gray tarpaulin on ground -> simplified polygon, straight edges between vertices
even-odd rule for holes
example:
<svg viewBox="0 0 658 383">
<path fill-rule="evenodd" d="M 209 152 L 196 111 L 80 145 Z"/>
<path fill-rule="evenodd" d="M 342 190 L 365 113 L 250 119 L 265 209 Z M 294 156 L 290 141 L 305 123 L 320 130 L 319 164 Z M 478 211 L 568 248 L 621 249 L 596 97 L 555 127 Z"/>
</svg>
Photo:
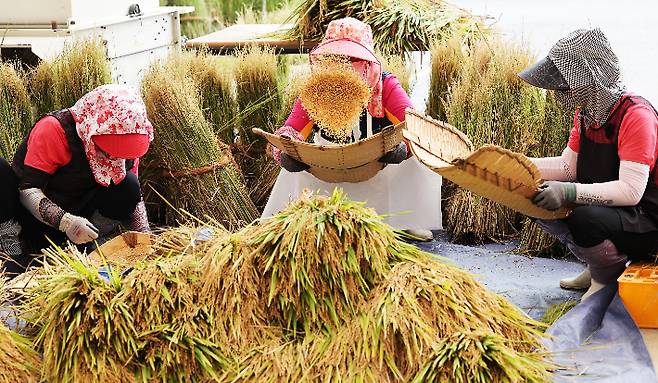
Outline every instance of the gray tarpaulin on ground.
<svg viewBox="0 0 658 383">
<path fill-rule="evenodd" d="M 657 380 L 651 359 L 639 330 L 623 305 L 614 284 L 600 291 L 575 307 L 553 325 L 547 332 L 555 338 L 546 342 L 548 348 L 554 355 L 554 360 L 565 368 L 556 372 L 555 382 L 586 382 L 615 383 L 656 382 Z"/>
<path fill-rule="evenodd" d="M 637 383 L 656 382 L 656 377 L 650 357 L 640 333 L 616 293 L 616 288 L 610 287 L 596 294 L 585 302 L 578 305 L 553 325 L 549 331 L 555 338 L 546 344 L 551 352 L 555 352 L 555 360 L 566 368 L 557 372 L 555 381 L 560 383 L 567 382 Z M 417 244 L 422 249 L 450 260 L 460 267 L 472 273 L 490 289 L 504 296 L 535 319 L 540 319 L 547 307 L 552 304 L 580 298 L 581 293 L 559 289 L 558 279 L 579 273 L 584 266 L 574 260 L 563 260 L 525 257 L 514 253 L 515 243 L 463 246 L 450 243 L 445 232 L 437 232 L 434 241 Z"/>
</svg>

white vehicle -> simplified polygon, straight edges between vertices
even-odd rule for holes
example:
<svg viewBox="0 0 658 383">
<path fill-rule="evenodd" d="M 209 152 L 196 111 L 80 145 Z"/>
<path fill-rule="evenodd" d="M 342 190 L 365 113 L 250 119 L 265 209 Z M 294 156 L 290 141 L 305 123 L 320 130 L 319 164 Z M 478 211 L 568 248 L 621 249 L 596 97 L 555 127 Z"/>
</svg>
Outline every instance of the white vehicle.
<svg viewBox="0 0 658 383">
<path fill-rule="evenodd" d="M 42 59 L 49 59 L 61 52 L 66 42 L 88 38 L 99 38 L 105 43 L 112 70 L 114 82 L 131 86 L 138 87 L 144 72 L 154 60 L 166 57 L 170 52 L 181 49 L 180 15 L 194 11 L 192 7 L 162 7 L 157 0 L 0 0 L 0 56 L 4 59 L 17 59 L 28 65 L 34 66 Z"/>
</svg>

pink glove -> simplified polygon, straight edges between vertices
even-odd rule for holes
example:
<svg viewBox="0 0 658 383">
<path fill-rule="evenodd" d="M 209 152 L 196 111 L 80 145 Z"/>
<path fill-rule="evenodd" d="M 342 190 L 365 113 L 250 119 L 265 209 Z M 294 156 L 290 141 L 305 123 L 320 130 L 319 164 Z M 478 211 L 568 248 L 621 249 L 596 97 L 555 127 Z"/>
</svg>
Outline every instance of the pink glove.
<svg viewBox="0 0 658 383">
<path fill-rule="evenodd" d="M 296 130 L 290 126 L 283 126 L 275 131 L 275 135 L 281 136 L 285 136 L 289 137 L 294 140 L 301 141 L 305 141 L 304 137 Z M 281 150 L 273 146 L 272 150 L 272 154 L 273 158 L 277 161 L 277 163 L 281 164 Z"/>
</svg>

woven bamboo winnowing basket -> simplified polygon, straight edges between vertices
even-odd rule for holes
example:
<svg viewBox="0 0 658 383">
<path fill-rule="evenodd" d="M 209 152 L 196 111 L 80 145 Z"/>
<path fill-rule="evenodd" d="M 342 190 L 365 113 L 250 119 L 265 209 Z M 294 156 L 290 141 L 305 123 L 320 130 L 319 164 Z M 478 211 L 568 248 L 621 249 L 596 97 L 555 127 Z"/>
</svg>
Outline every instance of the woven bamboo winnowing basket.
<svg viewBox="0 0 658 383">
<path fill-rule="evenodd" d="M 353 183 L 365 181 L 371 178 L 384 168 L 385 164 L 378 161 L 384 154 L 396 148 L 403 138 L 404 122 L 393 126 L 386 127 L 380 132 L 370 137 L 351 144 L 339 145 L 319 145 L 293 140 L 286 136 L 280 136 L 268 133 L 258 129 L 253 129 L 254 133 L 266 138 L 268 142 L 290 156 L 310 166 L 309 172 L 322 181 L 333 183 L 342 182 L 349 182 Z"/>
<path fill-rule="evenodd" d="M 406 129 L 403 134 L 410 143 L 413 152 L 421 162 L 437 173 L 461 187 L 481 196 L 499 203 L 511 209 L 531 217 L 543 219 L 560 219 L 568 216 L 569 208 L 552 211 L 538 207 L 531 200 L 538 193 L 541 182 L 541 175 L 536 166 L 525 156 L 494 145 L 486 145 L 475 151 L 471 142 L 463 133 L 446 123 L 438 121 L 411 110 L 406 111 Z"/>
</svg>

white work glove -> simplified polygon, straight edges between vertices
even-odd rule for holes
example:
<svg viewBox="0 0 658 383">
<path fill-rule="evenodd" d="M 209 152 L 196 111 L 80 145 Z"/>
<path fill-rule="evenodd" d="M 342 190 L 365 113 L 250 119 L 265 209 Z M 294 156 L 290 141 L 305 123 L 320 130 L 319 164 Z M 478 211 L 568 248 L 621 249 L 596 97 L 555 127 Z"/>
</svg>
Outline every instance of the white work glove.
<svg viewBox="0 0 658 383">
<path fill-rule="evenodd" d="M 90 242 L 98 238 L 98 229 L 89 221 L 83 217 L 73 215 L 69 213 L 65 213 L 60 222 L 59 226 L 59 230 L 65 233 L 72 242 L 76 244 L 82 244 Z"/>
</svg>

